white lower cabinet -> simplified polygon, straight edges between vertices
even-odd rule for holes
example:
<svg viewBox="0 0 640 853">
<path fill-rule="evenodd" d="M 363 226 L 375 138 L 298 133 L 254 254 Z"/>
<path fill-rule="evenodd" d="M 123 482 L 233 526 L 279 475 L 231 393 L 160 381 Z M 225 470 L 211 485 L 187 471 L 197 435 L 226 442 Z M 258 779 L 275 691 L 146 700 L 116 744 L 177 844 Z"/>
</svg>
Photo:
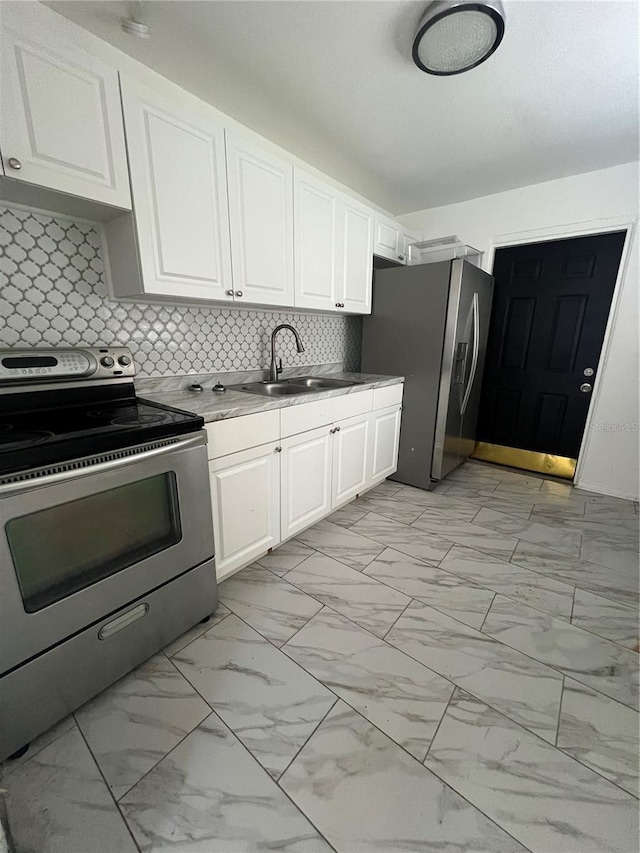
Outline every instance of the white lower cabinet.
<svg viewBox="0 0 640 853">
<path fill-rule="evenodd" d="M 281 476 L 281 534 L 283 541 L 311 525 L 329 513 L 331 509 L 331 456 L 333 435 L 330 431 L 332 427 L 328 425 L 282 440 Z"/>
<path fill-rule="evenodd" d="M 369 436 L 371 416 L 367 414 L 347 419 L 336 424 L 332 436 L 332 479 L 331 498 L 332 510 L 354 498 L 368 487 Z"/>
<path fill-rule="evenodd" d="M 371 449 L 369 479 L 370 484 L 377 483 L 396 471 L 397 465 L 401 415 L 401 407 L 397 405 L 373 412 L 370 416 L 371 424 Z"/>
<path fill-rule="evenodd" d="M 403 385 L 393 385 L 371 391 L 320 400 L 282 409 L 207 424 L 210 478 L 214 525 L 216 572 L 219 581 L 252 562 L 280 543 L 298 534 L 396 471 Z M 257 440 L 264 442 L 256 447 L 248 446 Z"/>
<path fill-rule="evenodd" d="M 216 571 L 219 581 L 236 569 L 244 566 L 280 543 L 280 445 L 275 442 L 239 452 L 211 461 L 209 465 L 214 526 Z"/>
</svg>

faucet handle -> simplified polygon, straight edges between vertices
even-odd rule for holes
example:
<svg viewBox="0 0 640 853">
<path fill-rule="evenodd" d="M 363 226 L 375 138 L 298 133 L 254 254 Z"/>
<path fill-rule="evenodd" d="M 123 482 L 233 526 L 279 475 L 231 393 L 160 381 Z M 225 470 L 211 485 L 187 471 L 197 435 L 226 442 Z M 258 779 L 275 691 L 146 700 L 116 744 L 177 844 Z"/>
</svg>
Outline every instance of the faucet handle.
<svg viewBox="0 0 640 853">
<path fill-rule="evenodd" d="M 276 359 L 277 365 L 276 370 L 277 374 L 282 374 L 283 370 L 282 358 L 278 358 Z"/>
</svg>

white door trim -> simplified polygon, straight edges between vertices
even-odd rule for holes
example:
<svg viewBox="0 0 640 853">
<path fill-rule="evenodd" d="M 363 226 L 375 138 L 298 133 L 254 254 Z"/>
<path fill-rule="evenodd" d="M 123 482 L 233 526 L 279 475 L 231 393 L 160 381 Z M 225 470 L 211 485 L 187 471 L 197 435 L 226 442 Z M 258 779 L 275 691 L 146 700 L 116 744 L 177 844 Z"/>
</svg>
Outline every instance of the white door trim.
<svg viewBox="0 0 640 853">
<path fill-rule="evenodd" d="M 606 219 L 555 225 L 498 235 L 491 238 L 487 255 L 485 269 L 492 273 L 496 250 L 500 248 L 586 236 L 603 234 L 618 231 L 627 231 L 617 275 L 595 379 L 573 482 L 578 487 L 591 431 L 591 423 L 600 393 L 601 385 L 602 367 L 607 364 L 611 343 L 612 331 L 619 308 L 622 285 L 627 270 L 631 248 L 638 220 L 630 220 L 625 217 L 610 217 Z"/>
</svg>

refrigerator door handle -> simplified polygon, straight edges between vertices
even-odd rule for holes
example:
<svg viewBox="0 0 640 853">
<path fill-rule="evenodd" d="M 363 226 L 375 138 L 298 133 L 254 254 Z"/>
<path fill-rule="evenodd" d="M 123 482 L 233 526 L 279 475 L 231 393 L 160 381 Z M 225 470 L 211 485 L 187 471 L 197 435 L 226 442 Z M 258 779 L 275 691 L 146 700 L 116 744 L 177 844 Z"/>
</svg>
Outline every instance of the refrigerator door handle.
<svg viewBox="0 0 640 853">
<path fill-rule="evenodd" d="M 471 368 L 467 386 L 464 395 L 461 407 L 461 416 L 465 413 L 472 389 L 476 374 L 479 354 L 479 294 L 474 291 L 472 304 L 473 322 L 473 348 Z"/>
<path fill-rule="evenodd" d="M 459 342 L 456 347 L 452 380 L 452 385 L 462 385 L 464 381 L 464 376 L 466 371 L 467 357 L 467 352 L 468 346 L 467 342 Z"/>
</svg>

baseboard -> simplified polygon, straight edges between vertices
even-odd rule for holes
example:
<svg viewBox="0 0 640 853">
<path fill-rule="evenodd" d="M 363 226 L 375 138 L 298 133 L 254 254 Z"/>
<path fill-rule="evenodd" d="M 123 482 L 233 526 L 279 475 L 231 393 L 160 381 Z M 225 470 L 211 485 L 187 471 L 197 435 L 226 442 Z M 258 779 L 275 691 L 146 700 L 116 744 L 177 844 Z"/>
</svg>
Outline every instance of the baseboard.
<svg viewBox="0 0 640 853">
<path fill-rule="evenodd" d="M 638 501 L 639 499 L 638 494 L 631 495 L 621 490 L 617 490 L 611 487 L 600 484 L 586 482 L 586 481 L 581 480 L 574 482 L 574 486 L 582 490 L 630 501 Z"/>
</svg>

